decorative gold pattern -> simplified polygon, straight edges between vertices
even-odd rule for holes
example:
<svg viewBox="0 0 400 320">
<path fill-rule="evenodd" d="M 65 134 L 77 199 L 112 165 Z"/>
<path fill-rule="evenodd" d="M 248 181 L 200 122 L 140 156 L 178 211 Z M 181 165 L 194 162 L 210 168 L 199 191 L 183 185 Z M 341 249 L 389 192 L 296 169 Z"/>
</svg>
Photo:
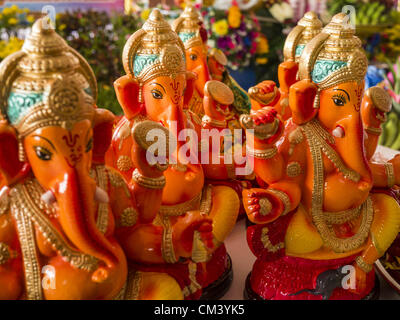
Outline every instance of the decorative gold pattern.
<svg viewBox="0 0 400 320">
<path fill-rule="evenodd" d="M 30 34 L 26 40 L 22 50 L 10 56 L 1 63 L 0 70 L 0 104 L 2 118 L 7 119 L 12 113 L 13 123 L 17 128 L 20 139 L 38 128 L 48 126 L 57 125 L 67 128 L 71 128 L 73 124 L 84 119 L 92 119 L 95 111 L 94 106 L 97 95 L 97 89 L 96 80 L 92 70 L 85 60 L 74 50 L 68 46 L 64 40 L 51 29 L 43 29 L 44 19 L 39 19 L 34 25 Z M 26 94 L 43 94 L 43 100 L 32 105 L 26 104 L 22 113 L 14 106 L 9 110 L 8 98 L 11 93 Z"/>
<path fill-rule="evenodd" d="M 97 227 L 102 234 L 105 234 L 107 230 L 108 226 L 109 216 L 109 208 L 107 203 L 98 203 Z M 104 165 L 99 165 L 97 166 L 96 167 L 96 174 L 98 185 L 101 189 L 108 193 L 108 187 L 107 170 Z"/>
<path fill-rule="evenodd" d="M 356 182 L 359 180 L 359 175 L 345 167 L 337 155 L 327 143 L 325 139 L 330 139 L 328 134 L 315 120 L 302 126 L 302 129 L 306 136 L 308 142 L 313 163 L 313 181 L 311 215 L 314 223 L 325 245 L 329 248 L 338 253 L 348 252 L 359 248 L 367 239 L 373 218 L 373 213 L 372 201 L 369 197 L 361 206 L 362 216 L 362 220 L 358 232 L 353 236 L 345 239 L 337 238 L 333 230 L 330 225 L 326 223 L 323 211 L 324 175 L 324 170 L 322 154 L 324 152 L 340 171 L 348 178 Z M 332 156 L 333 151 L 336 156 Z"/>
<path fill-rule="evenodd" d="M 180 17 L 175 20 L 172 25 L 173 30 L 178 34 L 186 33 L 189 34 L 194 34 L 191 38 L 184 42 L 185 50 L 195 46 L 202 46 L 203 42 L 200 33 L 200 26 L 201 20 L 199 12 L 194 8 L 192 4 L 187 3 L 185 8 L 183 12 Z"/>
<path fill-rule="evenodd" d="M 331 225 L 339 225 L 353 220 L 357 218 L 358 218 L 361 213 L 361 206 L 358 207 L 338 212 L 328 212 L 324 211 L 323 214 L 325 222 Z"/>
<path fill-rule="evenodd" d="M 172 233 L 172 229 L 170 221 L 168 216 L 164 217 L 161 218 L 161 219 L 163 226 L 163 231 L 162 250 L 162 254 L 163 258 L 166 263 L 176 263 L 177 261 L 175 254 L 173 243 Z"/>
<path fill-rule="evenodd" d="M 191 111 L 195 114 L 200 118 L 204 115 L 203 100 L 197 90 L 193 90 L 193 95 L 189 103 L 188 108 Z"/>
<path fill-rule="evenodd" d="M 133 270 L 130 268 L 128 271 L 128 275 L 126 283 L 125 296 L 125 300 L 138 300 L 139 296 L 142 279 L 142 272 Z"/>
<path fill-rule="evenodd" d="M 307 137 L 310 147 L 312 143 L 317 149 L 322 151 L 335 166 L 343 175 L 346 178 L 352 181 L 357 183 L 359 181 L 360 177 L 359 173 L 347 168 L 339 156 L 336 152 L 328 143 L 333 144 L 335 143 L 333 136 L 323 129 L 317 120 L 314 119 L 301 127 L 303 131 Z"/>
<path fill-rule="evenodd" d="M 247 155 L 252 156 L 259 159 L 269 159 L 274 157 L 277 153 L 277 147 L 275 146 L 273 146 L 270 148 L 262 150 L 256 149 L 251 149 L 248 147 L 246 147 L 247 153 Z"/>
<path fill-rule="evenodd" d="M 261 241 L 263 244 L 264 248 L 266 248 L 269 252 L 274 253 L 275 253 L 284 248 L 285 246 L 283 242 L 280 242 L 275 245 L 272 244 L 270 240 L 268 235 L 269 229 L 266 227 L 264 227 L 261 232 Z"/>
<path fill-rule="evenodd" d="M 172 139 L 176 139 L 172 134 L 171 136 L 168 129 L 164 127 L 160 124 L 154 121 L 149 120 L 145 120 L 137 123 L 132 127 L 132 135 L 133 137 L 140 147 L 146 150 L 154 144 L 154 140 L 149 140 L 148 135 L 153 130 L 157 130 L 160 134 L 164 135 L 166 144 L 164 150 L 157 150 L 155 156 L 167 156 L 169 152 L 169 145 Z M 173 141 L 173 145 L 176 145 L 175 141 Z"/>
<path fill-rule="evenodd" d="M 271 202 L 267 199 L 269 198 L 261 198 L 259 201 L 260 211 L 260 213 L 263 217 L 271 213 L 272 207 Z"/>
<path fill-rule="evenodd" d="M 322 23 L 318 18 L 317 14 L 313 12 L 307 12 L 299 21 L 296 27 L 290 32 L 285 41 L 283 52 L 285 61 L 291 60 L 294 61 L 298 61 L 299 56 L 296 56 L 296 50 L 298 46 L 302 46 L 307 44 L 314 37 L 321 32 L 322 28 Z"/>
<path fill-rule="evenodd" d="M 132 176 L 132 180 L 141 186 L 146 188 L 153 189 L 163 189 L 166 183 L 166 180 L 164 176 L 163 176 L 156 178 L 151 178 L 143 176 L 138 170 L 139 169 L 135 169 L 133 172 Z"/>
<path fill-rule="evenodd" d="M 393 164 L 389 162 L 385 162 L 387 163 L 384 163 L 385 170 L 387 177 L 387 183 L 389 188 L 391 188 L 395 183 L 395 176 L 394 171 Z"/>
<path fill-rule="evenodd" d="M 212 99 L 219 103 L 223 105 L 231 105 L 234 101 L 234 96 L 231 89 L 226 85 L 220 81 L 212 80 L 211 80 L 206 83 L 204 90 L 210 95 Z"/>
<path fill-rule="evenodd" d="M 24 211 L 29 210 L 25 203 L 23 203 L 21 194 L 17 190 L 13 188 L 10 193 L 11 197 L 11 211 L 16 223 L 17 231 L 22 253 L 24 268 L 25 279 L 26 295 L 28 300 L 39 300 L 43 299 L 43 296 L 41 284 L 41 278 L 40 274 L 41 270 L 39 262 L 33 224 L 30 218 Z"/>
<path fill-rule="evenodd" d="M 46 239 L 61 256 L 74 267 L 91 272 L 95 271 L 98 266 L 98 259 L 92 256 L 76 251 L 69 246 L 63 237 L 53 226 L 46 216 L 43 214 L 39 204 L 43 201 L 35 196 L 35 195 L 44 193 L 40 192 L 41 188 L 37 181 L 33 179 L 28 179 L 22 184 L 16 185 L 11 192 L 11 203 L 12 213 L 16 218 L 21 220 L 22 233 L 26 234 L 28 228 L 31 220 L 32 220 Z M 27 253 L 27 263 L 33 263 L 32 257 L 34 253 L 29 249 L 30 253 Z M 20 244 L 22 248 L 28 244 L 24 242 Z M 34 243 L 34 240 L 29 238 L 28 240 Z M 25 255 L 24 257 L 24 264 L 25 262 Z"/>
<path fill-rule="evenodd" d="M 209 215 L 212 205 L 212 189 L 213 189 L 212 185 L 209 184 L 203 188 L 202 199 L 201 198 L 200 208 L 200 212 L 205 215 Z"/>
<path fill-rule="evenodd" d="M 226 120 L 219 120 L 213 119 L 207 115 L 204 115 L 202 118 L 202 123 L 209 125 L 212 127 L 222 128 L 226 128 L 227 127 L 227 123 Z"/>
<path fill-rule="evenodd" d="M 137 221 L 138 217 L 138 213 L 133 207 L 129 207 L 124 210 L 121 215 L 119 225 L 123 227 L 130 227 L 135 225 Z"/>
<path fill-rule="evenodd" d="M 368 64 L 367 58 L 361 49 L 361 41 L 354 35 L 355 31 L 353 27 L 349 24 L 347 15 L 343 13 L 339 13 L 333 17 L 330 23 L 324 28 L 322 32 L 313 38 L 306 46 L 299 61 L 299 80 L 310 79 L 316 61 L 336 61 L 346 63 L 346 65 L 334 71 L 317 84 L 320 90 L 325 90 L 341 83 L 356 81 L 360 82 L 364 80 Z M 317 94 L 316 100 L 320 97 Z M 317 107 L 320 105 L 317 102 Z"/>
<path fill-rule="evenodd" d="M 10 252 L 9 247 L 7 244 L 0 242 L 0 265 L 7 263 L 11 256 Z"/>
<path fill-rule="evenodd" d="M 295 177 L 301 174 L 302 170 L 300 164 L 297 162 L 289 162 L 286 169 L 286 173 L 288 177 Z"/>
<path fill-rule="evenodd" d="M 179 74 L 185 74 L 186 70 L 184 57 L 185 53 L 184 45 L 176 33 L 172 31 L 170 25 L 164 20 L 162 15 L 158 9 L 153 9 L 149 17 L 141 29 L 135 32 L 128 40 L 123 51 L 123 65 L 126 73 L 130 75 L 138 81 L 140 86 L 156 77 L 163 76 L 167 76 L 174 77 Z M 153 62 L 145 65 L 139 72 L 135 72 L 135 62 L 136 58 L 141 59 L 145 59 L 149 56 L 156 57 Z"/>
<path fill-rule="evenodd" d="M 192 261 L 197 262 L 195 263 L 206 262 L 210 260 L 211 256 L 208 252 L 200 236 L 200 235 L 199 231 L 195 231 L 194 234 L 193 238 L 192 257 Z"/>
<path fill-rule="evenodd" d="M 199 208 L 202 194 L 200 192 L 199 194 L 192 198 L 192 199 L 185 202 L 174 205 L 162 205 L 160 208 L 159 213 L 164 216 L 180 216 L 184 214 L 189 211 L 194 210 Z"/>
<path fill-rule="evenodd" d="M 186 297 L 196 292 L 203 287 L 198 283 L 196 278 L 197 268 L 197 264 L 193 262 L 189 262 L 188 266 L 189 272 L 189 278 L 191 282 L 189 286 L 187 286 L 182 290 L 184 297 Z"/>
<path fill-rule="evenodd" d="M 368 273 L 373 270 L 373 265 L 369 264 L 367 264 L 361 256 L 358 256 L 356 259 L 357 266 L 361 268 L 360 269 L 367 273 Z"/>
<path fill-rule="evenodd" d="M 117 161 L 117 168 L 121 171 L 123 172 L 128 171 L 133 168 L 133 165 L 130 157 L 122 155 L 122 156 L 119 157 Z"/>
<path fill-rule="evenodd" d="M 107 168 L 108 176 L 111 186 L 115 187 L 116 188 L 123 188 L 127 197 L 130 198 L 131 196 L 130 191 L 124 179 L 120 174 L 116 172 L 112 169 L 111 168 Z"/>
<path fill-rule="evenodd" d="M 291 202 L 289 197 L 286 193 L 286 192 L 276 189 L 268 188 L 268 191 L 272 193 L 279 198 L 282 202 L 284 207 L 283 211 L 281 215 L 285 215 L 290 211 L 291 207 Z"/>
<path fill-rule="evenodd" d="M 390 96 L 388 92 L 384 89 L 380 87 L 375 86 L 368 89 L 365 94 L 370 97 L 376 108 L 385 113 L 390 112 L 392 105 L 392 101 Z"/>
<path fill-rule="evenodd" d="M 378 136 L 382 133 L 382 128 L 378 127 L 380 128 L 371 127 L 367 126 L 364 126 L 365 131 L 369 134 L 375 135 L 379 135 Z"/>
<path fill-rule="evenodd" d="M 209 53 L 209 56 L 214 58 L 217 62 L 223 66 L 225 66 L 228 64 L 228 60 L 226 56 L 223 52 L 223 51 L 217 48 L 212 48 Z"/>
</svg>

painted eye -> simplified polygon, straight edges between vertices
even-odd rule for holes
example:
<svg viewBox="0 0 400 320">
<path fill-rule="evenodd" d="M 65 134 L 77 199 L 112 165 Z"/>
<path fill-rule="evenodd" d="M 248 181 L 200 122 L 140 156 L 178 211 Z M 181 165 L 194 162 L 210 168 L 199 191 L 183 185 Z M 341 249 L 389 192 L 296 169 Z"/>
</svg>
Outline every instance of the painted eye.
<svg viewBox="0 0 400 320">
<path fill-rule="evenodd" d="M 38 158 L 44 161 L 46 161 L 51 160 L 52 154 L 50 151 L 43 147 L 40 147 L 38 146 L 34 148 L 36 154 Z"/>
<path fill-rule="evenodd" d="M 160 91 L 156 90 L 153 90 L 151 91 L 153 98 L 158 99 L 162 99 L 163 97 L 162 93 Z"/>
<path fill-rule="evenodd" d="M 89 152 L 91 149 L 92 151 L 93 145 L 93 138 L 91 138 L 88 142 L 86 148 L 86 150 L 84 151 Z"/>
<path fill-rule="evenodd" d="M 197 55 L 195 54 L 191 54 L 190 57 L 191 60 L 193 61 L 197 60 Z"/>
<path fill-rule="evenodd" d="M 335 104 L 335 105 L 340 106 L 344 106 L 346 102 L 345 98 L 342 96 L 336 95 L 338 96 L 333 96 L 332 99 Z"/>
</svg>

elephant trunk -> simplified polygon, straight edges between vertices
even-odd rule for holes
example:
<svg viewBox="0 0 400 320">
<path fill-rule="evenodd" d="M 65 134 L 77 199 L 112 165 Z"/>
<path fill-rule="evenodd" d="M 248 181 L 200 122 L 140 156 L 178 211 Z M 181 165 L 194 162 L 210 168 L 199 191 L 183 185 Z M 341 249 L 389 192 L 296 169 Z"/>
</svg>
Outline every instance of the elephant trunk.
<svg viewBox="0 0 400 320">
<path fill-rule="evenodd" d="M 359 115 L 352 115 L 351 117 L 338 121 L 335 129 L 334 127 L 333 134 L 335 137 L 337 149 L 346 166 L 361 175 L 360 183 L 360 188 L 370 188 L 372 184 L 372 174 L 366 157 L 364 145 L 364 137 L 363 126 Z M 356 119 L 352 118 L 356 116 Z"/>
<path fill-rule="evenodd" d="M 78 174 L 77 170 L 73 170 L 65 174 L 63 180 L 55 189 L 54 194 L 59 207 L 59 220 L 62 228 L 69 239 L 80 251 L 93 256 L 106 263 L 107 267 L 111 268 L 116 264 L 117 260 L 115 251 L 110 243 L 98 229 L 95 220 L 96 204 L 95 200 L 96 188 L 95 182 L 87 176 Z"/>
</svg>

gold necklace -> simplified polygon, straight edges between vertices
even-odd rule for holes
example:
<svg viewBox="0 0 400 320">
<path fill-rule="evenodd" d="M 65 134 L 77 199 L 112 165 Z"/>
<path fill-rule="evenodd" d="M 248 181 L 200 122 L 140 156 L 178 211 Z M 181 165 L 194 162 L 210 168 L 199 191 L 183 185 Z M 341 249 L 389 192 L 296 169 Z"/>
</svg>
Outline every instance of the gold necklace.
<svg viewBox="0 0 400 320">
<path fill-rule="evenodd" d="M 310 151 L 313 163 L 313 184 L 311 214 L 313 222 L 317 229 L 325 245 L 337 253 L 342 253 L 354 250 L 358 248 L 364 243 L 368 236 L 373 218 L 373 212 L 372 201 L 370 197 L 361 205 L 362 219 L 361 224 L 357 233 L 351 237 L 343 239 L 336 237 L 334 231 L 331 226 L 327 224 L 323 210 L 324 172 L 322 153 L 326 154 L 328 157 L 345 177 L 357 182 L 360 178 L 359 174 L 345 167 L 339 156 L 328 144 L 325 139 L 332 141 L 329 134 L 323 129 L 318 122 L 314 120 L 301 127 L 308 141 Z"/>
</svg>

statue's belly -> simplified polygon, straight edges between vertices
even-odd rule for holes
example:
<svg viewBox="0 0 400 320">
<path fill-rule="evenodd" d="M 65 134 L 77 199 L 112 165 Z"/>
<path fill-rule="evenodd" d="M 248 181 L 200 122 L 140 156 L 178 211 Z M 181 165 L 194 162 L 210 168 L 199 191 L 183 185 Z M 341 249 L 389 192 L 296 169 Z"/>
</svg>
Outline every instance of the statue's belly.
<svg viewBox="0 0 400 320">
<path fill-rule="evenodd" d="M 167 205 L 178 204 L 190 200 L 201 192 L 204 185 L 204 176 L 203 171 L 201 165 L 189 165 L 185 166 L 180 166 L 176 168 L 174 167 L 169 167 L 165 172 L 166 181 L 166 185 L 163 191 L 162 203 Z"/>
<path fill-rule="evenodd" d="M 324 190 L 324 198 L 323 207 L 325 211 L 334 212 L 341 211 L 356 207 L 361 205 L 368 197 L 371 185 L 365 183 L 361 189 L 359 184 L 344 178 L 341 174 L 336 173 L 332 173 L 327 175 L 325 179 Z"/>
</svg>

